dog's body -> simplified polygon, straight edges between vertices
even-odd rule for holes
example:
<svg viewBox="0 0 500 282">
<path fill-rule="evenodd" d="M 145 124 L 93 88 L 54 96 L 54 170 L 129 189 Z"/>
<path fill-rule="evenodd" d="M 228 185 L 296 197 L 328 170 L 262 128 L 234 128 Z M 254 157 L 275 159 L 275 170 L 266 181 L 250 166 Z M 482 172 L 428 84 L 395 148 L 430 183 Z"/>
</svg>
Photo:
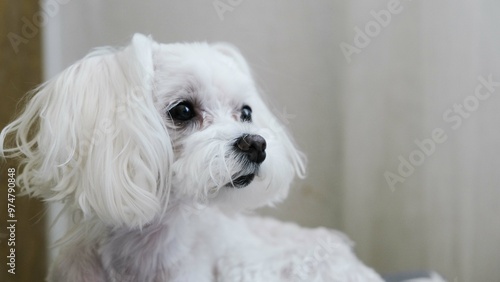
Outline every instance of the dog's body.
<svg viewBox="0 0 500 282">
<path fill-rule="evenodd" d="M 296 148 L 287 132 L 263 102 L 255 86 L 246 62 L 236 49 L 226 44 L 159 44 L 142 35 L 136 35 L 129 46 L 120 50 L 97 50 L 36 90 L 20 117 L 2 131 L 0 143 L 4 156 L 20 158 L 23 171 L 18 181 L 25 193 L 51 201 L 62 201 L 74 220 L 74 226 L 61 241 L 61 252 L 52 269 L 49 281 L 173 281 L 180 282 L 229 281 L 381 281 L 378 275 L 364 265 L 353 255 L 349 241 L 339 233 L 323 229 L 309 230 L 267 219 L 246 216 L 239 213 L 285 199 L 294 176 L 304 176 L 304 158 Z M 5 141 L 8 136 L 14 137 L 10 148 Z"/>
<path fill-rule="evenodd" d="M 54 265 L 51 281 L 139 281 L 206 282 L 217 281 L 221 282 L 318 281 L 382 281 L 372 270 L 367 268 L 352 254 L 350 242 L 342 234 L 326 229 L 307 230 L 292 224 L 286 224 L 270 219 L 237 215 L 229 217 L 211 208 L 193 211 L 188 207 L 172 207 L 171 213 L 176 216 L 167 216 L 164 223 L 150 225 L 141 230 L 108 230 L 104 233 L 97 234 L 93 241 L 88 237 L 82 238 L 85 242 L 71 244 L 63 251 Z M 185 214 L 186 218 L 176 215 Z"/>
</svg>

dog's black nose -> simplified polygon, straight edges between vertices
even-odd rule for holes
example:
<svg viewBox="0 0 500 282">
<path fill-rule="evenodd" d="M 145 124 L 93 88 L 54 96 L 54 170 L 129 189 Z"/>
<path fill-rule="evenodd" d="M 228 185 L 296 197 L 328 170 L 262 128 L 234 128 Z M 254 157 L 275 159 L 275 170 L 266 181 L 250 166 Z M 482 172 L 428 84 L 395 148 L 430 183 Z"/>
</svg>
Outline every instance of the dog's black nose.
<svg viewBox="0 0 500 282">
<path fill-rule="evenodd" d="M 265 160 L 266 156 L 265 150 L 267 145 L 265 140 L 262 136 L 258 135 L 245 134 L 237 139 L 234 145 L 239 151 L 246 154 L 249 161 L 261 164 Z"/>
</svg>

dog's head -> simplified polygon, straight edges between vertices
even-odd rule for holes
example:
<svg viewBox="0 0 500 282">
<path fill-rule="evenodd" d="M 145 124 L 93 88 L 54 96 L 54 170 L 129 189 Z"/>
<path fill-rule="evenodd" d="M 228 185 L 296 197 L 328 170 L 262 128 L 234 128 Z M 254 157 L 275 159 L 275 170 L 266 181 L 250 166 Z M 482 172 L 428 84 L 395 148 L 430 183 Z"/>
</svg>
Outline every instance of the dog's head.
<svg viewBox="0 0 500 282">
<path fill-rule="evenodd" d="M 26 193 L 49 200 L 62 200 L 71 208 L 82 212 L 85 217 L 97 216 L 107 224 L 139 227 L 151 221 L 165 212 L 168 201 L 187 200 L 199 201 L 228 210 L 256 208 L 284 198 L 295 175 L 304 176 L 304 158 L 295 147 L 286 130 L 263 102 L 257 90 L 247 63 L 235 48 L 226 44 L 159 44 L 144 35 L 135 35 L 130 45 L 120 50 L 102 49 L 95 51 L 34 91 L 23 113 L 3 130 L 0 137 L 0 146 L 5 157 L 19 157 L 24 170 L 19 177 L 19 183 Z M 9 147 L 4 140 L 10 136 L 13 145 Z"/>
</svg>

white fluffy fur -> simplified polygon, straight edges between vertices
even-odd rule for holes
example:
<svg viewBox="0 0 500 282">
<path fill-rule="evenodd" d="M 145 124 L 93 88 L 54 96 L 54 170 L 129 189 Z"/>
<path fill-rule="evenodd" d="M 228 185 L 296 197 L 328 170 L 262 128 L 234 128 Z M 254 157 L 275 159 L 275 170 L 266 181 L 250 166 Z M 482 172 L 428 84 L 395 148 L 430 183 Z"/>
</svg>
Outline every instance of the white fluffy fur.
<svg viewBox="0 0 500 282">
<path fill-rule="evenodd" d="M 0 146 L 4 157 L 19 157 L 22 169 L 18 182 L 24 193 L 50 201 L 62 201 L 74 219 L 74 225 L 62 240 L 62 250 L 50 273 L 49 281 L 174 281 L 178 282 L 239 281 L 381 281 L 378 275 L 364 265 L 353 255 L 349 241 L 340 233 L 324 229 L 309 230 L 270 219 L 246 216 L 239 213 L 285 199 L 294 176 L 304 177 L 304 157 L 297 149 L 285 129 L 265 105 L 255 86 L 247 63 L 235 48 L 226 44 L 158 44 L 148 37 L 137 34 L 125 49 L 98 49 L 34 91 L 23 113 L 3 130 L 0 137 Z M 257 169 L 240 162 L 232 149 L 234 140 L 244 134 L 259 134 L 267 140 L 266 159 Z M 182 99 L 194 99 L 198 109 L 197 123 L 184 127 L 176 125 L 165 113 Z M 254 172 L 258 174 L 246 188 L 226 187 L 236 176 Z M 252 123 L 239 121 L 239 110 L 245 103 L 253 108 Z"/>
</svg>

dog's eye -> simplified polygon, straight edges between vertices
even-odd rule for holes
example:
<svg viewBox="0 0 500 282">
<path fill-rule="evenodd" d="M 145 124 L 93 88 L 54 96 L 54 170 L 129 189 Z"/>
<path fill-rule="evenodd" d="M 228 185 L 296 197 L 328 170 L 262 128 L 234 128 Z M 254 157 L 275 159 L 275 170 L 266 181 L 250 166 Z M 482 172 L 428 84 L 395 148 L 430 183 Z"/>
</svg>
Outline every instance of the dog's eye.
<svg viewBox="0 0 500 282">
<path fill-rule="evenodd" d="M 191 119 L 195 116 L 195 112 L 192 105 L 188 102 L 181 102 L 168 111 L 169 116 L 173 119 L 177 121 L 187 121 Z"/>
<path fill-rule="evenodd" d="M 252 110 L 248 105 L 244 105 L 241 110 L 241 115 L 240 117 L 241 121 L 246 122 L 251 122 L 252 120 Z"/>
</svg>

